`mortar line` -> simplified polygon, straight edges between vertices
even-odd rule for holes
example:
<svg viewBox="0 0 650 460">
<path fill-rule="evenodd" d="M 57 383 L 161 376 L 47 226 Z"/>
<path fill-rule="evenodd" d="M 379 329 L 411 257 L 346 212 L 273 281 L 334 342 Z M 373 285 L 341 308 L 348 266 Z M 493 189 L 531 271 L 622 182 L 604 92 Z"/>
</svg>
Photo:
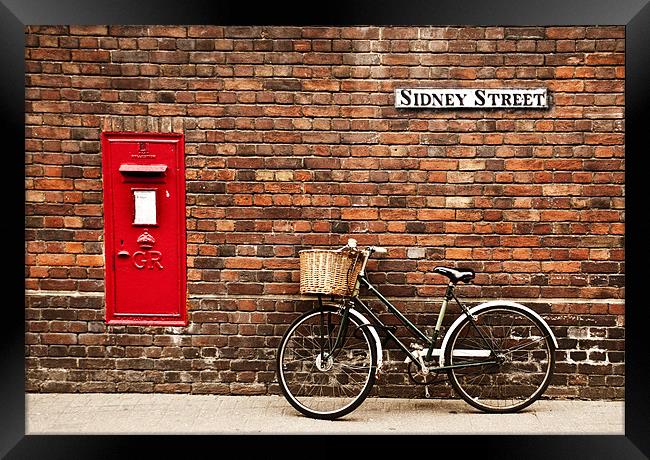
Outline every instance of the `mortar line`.
<svg viewBox="0 0 650 460">
<path fill-rule="evenodd" d="M 463 298 L 466 303 L 484 302 L 497 300 L 512 301 L 522 303 L 564 303 L 587 304 L 624 304 L 626 299 L 589 299 L 567 298 L 507 298 L 503 297 L 499 298 L 489 298 Z M 287 295 L 275 294 L 248 295 L 244 294 L 191 294 L 188 299 L 203 300 L 243 300 L 260 299 L 293 301 L 300 300 L 304 301 L 315 300 L 315 297 L 290 294 Z M 26 290 L 26 296 L 80 297 L 105 297 L 103 292 L 54 291 L 49 290 Z M 437 297 L 393 297 L 394 302 L 437 302 L 442 296 Z"/>
</svg>

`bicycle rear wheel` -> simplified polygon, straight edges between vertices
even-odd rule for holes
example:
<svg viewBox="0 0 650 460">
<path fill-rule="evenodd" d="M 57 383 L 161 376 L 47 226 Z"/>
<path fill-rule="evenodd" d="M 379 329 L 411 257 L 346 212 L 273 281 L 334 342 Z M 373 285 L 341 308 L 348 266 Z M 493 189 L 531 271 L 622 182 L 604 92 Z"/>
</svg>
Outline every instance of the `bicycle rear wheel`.
<svg viewBox="0 0 650 460">
<path fill-rule="evenodd" d="M 555 347 L 545 328 L 536 317 L 525 311 L 506 306 L 497 305 L 474 314 L 475 326 L 467 317 L 452 334 L 445 352 L 445 365 L 460 365 L 476 364 L 473 366 L 454 368 L 447 371 L 451 383 L 456 392 L 469 404 L 483 411 L 503 413 L 518 411 L 530 405 L 540 397 L 550 382 L 555 362 Z M 486 341 L 490 342 L 492 349 L 488 346 Z"/>
<path fill-rule="evenodd" d="M 283 394 L 293 407 L 305 415 L 320 419 L 334 419 L 349 413 L 358 407 L 368 395 L 374 383 L 377 363 L 376 348 L 373 338 L 367 328 L 360 328 L 361 324 L 359 320 L 351 315 L 347 316 L 349 320 L 337 349 L 332 349 L 341 328 L 342 310 L 326 305 L 323 310 L 317 309 L 307 312 L 292 323 L 280 342 L 277 359 L 278 380 Z"/>
</svg>

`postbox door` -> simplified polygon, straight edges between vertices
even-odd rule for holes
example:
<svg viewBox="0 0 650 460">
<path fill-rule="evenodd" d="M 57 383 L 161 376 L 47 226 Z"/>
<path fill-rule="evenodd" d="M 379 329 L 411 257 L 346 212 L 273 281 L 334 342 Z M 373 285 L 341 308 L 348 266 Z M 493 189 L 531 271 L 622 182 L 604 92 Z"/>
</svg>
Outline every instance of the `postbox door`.
<svg viewBox="0 0 650 460">
<path fill-rule="evenodd" d="M 106 263 L 106 313 L 108 323 L 186 325 L 185 183 L 184 178 L 183 135 L 116 133 L 104 133 L 103 139 Z"/>
</svg>

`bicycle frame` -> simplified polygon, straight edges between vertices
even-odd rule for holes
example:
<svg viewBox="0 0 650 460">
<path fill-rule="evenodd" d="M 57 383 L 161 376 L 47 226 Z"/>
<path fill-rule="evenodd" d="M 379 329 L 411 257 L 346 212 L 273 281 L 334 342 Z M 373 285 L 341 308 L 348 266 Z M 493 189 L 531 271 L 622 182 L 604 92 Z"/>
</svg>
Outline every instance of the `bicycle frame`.
<svg viewBox="0 0 650 460">
<path fill-rule="evenodd" d="M 474 320 L 467 307 L 458 300 L 453 291 L 454 284 L 449 282 L 438 316 L 434 332 L 430 338 L 419 329 L 387 299 L 374 287 L 363 273 L 358 276 L 357 292 L 361 284 L 382 303 L 415 337 L 426 344 L 427 350 L 426 360 L 430 361 L 437 340 L 448 302 L 454 299 L 491 351 L 490 356 L 494 356 L 494 350 L 491 344 L 483 335 L 480 330 L 475 324 Z M 498 363 L 496 359 L 452 365 L 434 367 L 425 369 L 424 365 L 392 331 L 392 327 L 385 324 L 380 319 L 356 294 L 345 305 L 341 327 L 334 344 L 329 350 L 336 350 L 340 342 L 342 332 L 346 330 L 349 311 L 352 305 L 356 306 L 372 319 L 371 323 L 359 326 L 359 328 L 367 327 L 381 328 L 387 335 L 389 340 L 393 340 L 400 349 L 423 371 L 432 371 L 436 372 L 454 368 L 464 368 Z M 319 295 L 319 302 L 322 306 L 322 300 Z"/>
</svg>

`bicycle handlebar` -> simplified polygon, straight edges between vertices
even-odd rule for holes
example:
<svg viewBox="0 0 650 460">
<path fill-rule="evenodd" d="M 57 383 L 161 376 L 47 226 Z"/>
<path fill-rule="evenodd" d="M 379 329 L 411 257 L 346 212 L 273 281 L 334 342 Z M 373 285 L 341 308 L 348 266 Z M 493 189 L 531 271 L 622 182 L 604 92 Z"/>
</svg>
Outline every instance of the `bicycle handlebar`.
<svg viewBox="0 0 650 460">
<path fill-rule="evenodd" d="M 365 249 L 371 253 L 373 252 L 382 253 L 387 253 L 387 249 L 383 247 L 377 246 L 370 246 Z M 357 248 L 357 240 L 352 238 L 348 239 L 347 247 L 352 248 Z"/>
</svg>

